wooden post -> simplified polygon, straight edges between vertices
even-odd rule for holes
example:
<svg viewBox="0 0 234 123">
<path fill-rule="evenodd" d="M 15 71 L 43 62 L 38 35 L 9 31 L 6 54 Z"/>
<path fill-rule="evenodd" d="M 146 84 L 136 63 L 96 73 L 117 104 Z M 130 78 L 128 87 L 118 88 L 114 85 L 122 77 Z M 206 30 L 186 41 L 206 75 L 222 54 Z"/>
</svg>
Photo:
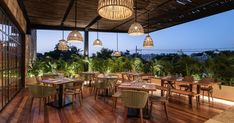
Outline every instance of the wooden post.
<svg viewBox="0 0 234 123">
<path fill-rule="evenodd" d="M 86 29 L 84 32 L 84 55 L 85 59 L 88 59 L 89 53 L 89 31 Z M 84 71 L 88 71 L 88 64 L 85 64 L 84 69 Z"/>
</svg>

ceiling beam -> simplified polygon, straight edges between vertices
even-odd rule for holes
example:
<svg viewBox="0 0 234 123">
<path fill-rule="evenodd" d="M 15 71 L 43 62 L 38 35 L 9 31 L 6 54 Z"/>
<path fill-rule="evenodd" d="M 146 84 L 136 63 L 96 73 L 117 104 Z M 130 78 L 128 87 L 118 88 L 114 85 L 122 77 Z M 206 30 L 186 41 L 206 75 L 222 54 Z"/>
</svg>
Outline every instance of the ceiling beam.
<svg viewBox="0 0 234 123">
<path fill-rule="evenodd" d="M 17 0 L 18 3 L 21 10 L 22 10 L 24 18 L 25 18 L 27 24 L 27 28 L 26 33 L 29 34 L 31 33 L 31 23 L 28 16 L 25 6 L 23 2 L 23 0 Z"/>
<path fill-rule="evenodd" d="M 157 9 L 163 6 L 172 1 L 173 0 L 168 0 L 164 2 L 157 6 L 157 7 L 150 10 L 146 10 L 146 11 L 138 15 L 137 14 L 137 18 L 148 13 L 149 12 L 155 11 Z M 128 20 L 112 28 L 111 30 L 114 30 L 119 27 L 129 22 L 134 20 L 134 18 L 132 18 Z"/>
<path fill-rule="evenodd" d="M 101 19 L 102 19 L 102 17 L 98 15 L 99 16 L 97 16 L 84 28 L 88 29 L 97 22 Z"/>
<path fill-rule="evenodd" d="M 49 30 L 76 30 L 83 31 L 86 29 L 77 27 L 75 28 L 76 27 L 72 27 L 58 26 L 44 25 L 37 24 L 33 24 L 32 27 L 34 29 Z"/>
<path fill-rule="evenodd" d="M 43 25 L 33 24 L 32 27 L 32 29 L 47 30 L 65 30 L 66 31 L 67 30 L 68 31 L 77 29 L 75 30 L 84 31 L 87 29 L 83 28 L 67 27 L 57 26 Z M 91 28 L 90 27 L 88 31 L 98 32 L 96 31 L 101 32 L 111 32 L 109 33 L 113 32 L 126 33 L 126 31 L 118 30 L 112 30 L 114 31 L 106 30 L 100 30 L 99 28 L 99 30 Z"/>
<path fill-rule="evenodd" d="M 67 18 L 70 12 L 75 1 L 76 0 L 70 0 L 69 4 L 66 10 L 60 25 L 63 26 L 63 25 Z"/>
</svg>

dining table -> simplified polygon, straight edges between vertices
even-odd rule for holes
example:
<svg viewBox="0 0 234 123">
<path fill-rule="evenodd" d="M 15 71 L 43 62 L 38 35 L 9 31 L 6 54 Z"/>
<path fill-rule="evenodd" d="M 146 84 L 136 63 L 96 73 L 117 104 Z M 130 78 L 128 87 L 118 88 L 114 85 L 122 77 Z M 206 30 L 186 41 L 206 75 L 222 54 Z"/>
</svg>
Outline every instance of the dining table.
<svg viewBox="0 0 234 123">
<path fill-rule="evenodd" d="M 166 76 L 168 77 L 156 77 L 156 79 L 161 79 L 161 86 L 164 87 L 165 82 L 166 82 L 171 85 L 172 88 L 176 89 L 175 85 L 178 84 L 188 84 L 189 86 L 189 90 L 187 91 L 193 92 L 193 87 L 196 86 L 196 93 L 199 94 L 198 99 L 199 103 L 200 101 L 200 96 L 201 90 L 201 86 L 213 86 L 214 82 L 208 82 L 192 81 L 185 81 L 184 82 L 183 77 L 170 77 Z M 192 98 L 193 97 L 189 96 L 189 104 L 192 104 Z M 164 90 L 161 90 L 161 96 L 164 96 Z M 176 84 L 173 84 L 174 83 Z"/>
<path fill-rule="evenodd" d="M 49 102 L 48 105 L 52 106 L 59 109 L 67 106 L 73 103 L 70 101 L 65 100 L 64 102 L 66 103 L 63 103 L 63 91 L 64 85 L 69 83 L 84 82 L 81 80 L 70 78 L 60 77 L 58 78 L 53 78 L 52 80 L 52 78 L 41 80 L 41 84 L 42 83 L 49 85 L 52 85 L 56 87 L 58 87 L 58 100 L 52 101 L 54 102 Z"/>
</svg>

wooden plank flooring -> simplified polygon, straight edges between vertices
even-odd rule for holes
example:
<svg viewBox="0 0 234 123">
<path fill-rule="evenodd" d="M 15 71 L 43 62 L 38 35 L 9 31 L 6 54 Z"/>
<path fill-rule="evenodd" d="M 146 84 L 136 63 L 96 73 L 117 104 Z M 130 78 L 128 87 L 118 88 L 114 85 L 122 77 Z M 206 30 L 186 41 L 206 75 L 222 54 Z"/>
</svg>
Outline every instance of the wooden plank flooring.
<svg viewBox="0 0 234 123">
<path fill-rule="evenodd" d="M 27 89 L 22 90 L 2 112 L 0 112 L 0 123 L 123 123 L 124 110 L 120 100 L 118 102 L 116 111 L 112 112 L 112 101 L 108 98 L 105 102 L 103 99 L 99 99 L 95 100 L 93 95 L 89 94 L 86 87 L 85 91 L 85 95 L 81 106 L 78 102 L 74 104 L 74 108 L 71 106 L 69 106 L 60 110 L 54 108 L 43 104 L 43 102 L 39 108 L 39 100 L 37 99 L 34 100 L 33 104 L 31 103 L 31 99 L 29 99 Z M 202 123 L 217 114 L 228 108 L 230 106 L 216 103 L 208 104 L 208 102 L 204 102 L 198 107 L 195 105 L 192 107 L 186 104 L 187 100 L 181 96 L 171 100 L 168 105 L 168 111 L 169 119 L 167 122 L 166 120 L 163 109 L 160 104 L 158 105 L 154 105 L 153 110 L 152 118 L 149 120 L 145 120 L 146 123 L 166 123 L 164 122 L 173 123 Z M 136 118 L 130 118 L 126 121 L 129 123 L 136 123 L 141 121 Z M 30 111 L 31 106 L 32 106 L 32 110 Z"/>
</svg>

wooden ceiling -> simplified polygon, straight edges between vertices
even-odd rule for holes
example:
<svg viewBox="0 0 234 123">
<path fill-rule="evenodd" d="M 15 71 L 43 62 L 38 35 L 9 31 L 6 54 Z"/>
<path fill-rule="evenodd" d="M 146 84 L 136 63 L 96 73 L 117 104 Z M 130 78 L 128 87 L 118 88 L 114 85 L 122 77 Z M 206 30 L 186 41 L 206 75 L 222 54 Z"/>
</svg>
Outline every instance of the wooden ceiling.
<svg viewBox="0 0 234 123">
<path fill-rule="evenodd" d="M 194 20 L 226 11 L 234 9 L 234 0 L 191 0 L 187 4 L 183 5 L 177 2 L 177 0 L 138 0 L 138 8 L 137 10 L 138 22 L 142 24 L 147 33 L 148 28 L 147 19 L 148 12 L 150 12 L 150 17 L 149 21 L 150 25 L 150 32 L 162 29 L 176 25 Z M 75 5 L 74 7 L 75 0 L 18 0 L 18 2 L 25 14 L 26 19 L 30 25 L 31 28 L 40 29 L 62 29 L 69 30 L 74 29 Z M 114 32 L 127 32 L 129 27 L 134 21 L 134 15 L 126 20 L 118 21 L 113 21 L 107 20 L 101 17 L 97 13 L 97 6 L 98 0 L 78 0 L 78 11 L 77 15 L 78 29 L 81 30 L 99 31 Z M 96 24 L 97 20 L 99 23 L 99 29 L 96 28 Z M 179 0 L 182 1 L 187 1 L 185 0 Z"/>
</svg>

